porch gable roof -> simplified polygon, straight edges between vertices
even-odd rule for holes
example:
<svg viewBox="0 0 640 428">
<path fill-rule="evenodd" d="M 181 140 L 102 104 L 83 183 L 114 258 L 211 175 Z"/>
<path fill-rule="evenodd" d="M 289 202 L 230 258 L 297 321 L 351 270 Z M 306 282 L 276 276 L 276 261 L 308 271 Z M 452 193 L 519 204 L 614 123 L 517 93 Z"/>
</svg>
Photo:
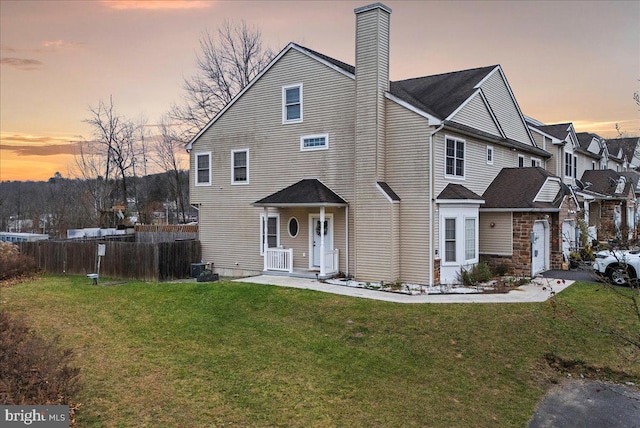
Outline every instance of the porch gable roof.
<svg viewBox="0 0 640 428">
<path fill-rule="evenodd" d="M 346 201 L 332 190 L 317 179 L 303 179 L 298 182 L 261 199 L 253 203 L 252 206 L 257 207 L 339 207 L 347 206 L 348 202 Z"/>
<path fill-rule="evenodd" d="M 570 190 L 560 182 L 559 179 L 540 167 L 527 167 L 523 168 L 503 168 L 486 190 L 483 195 L 486 202 L 483 209 L 507 209 L 519 211 L 524 210 L 558 210 L 565 195 L 570 194 Z M 559 181 L 558 191 L 555 196 L 552 200 L 542 200 L 538 196 L 549 180 Z"/>
</svg>

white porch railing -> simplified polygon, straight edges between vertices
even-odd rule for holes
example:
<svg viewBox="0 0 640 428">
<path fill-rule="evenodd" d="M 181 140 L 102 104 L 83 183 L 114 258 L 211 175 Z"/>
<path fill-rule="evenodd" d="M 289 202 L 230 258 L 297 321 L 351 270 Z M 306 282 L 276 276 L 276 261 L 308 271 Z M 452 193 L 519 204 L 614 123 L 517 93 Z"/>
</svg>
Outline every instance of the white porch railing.
<svg viewBox="0 0 640 428">
<path fill-rule="evenodd" d="M 334 249 L 333 251 L 329 251 L 325 253 L 325 264 L 326 274 L 331 274 L 339 272 L 339 249 Z"/>
<path fill-rule="evenodd" d="M 265 249 L 264 264 L 264 270 L 283 271 L 291 273 L 293 272 L 293 248 L 286 249 L 276 248 L 269 248 Z"/>
</svg>

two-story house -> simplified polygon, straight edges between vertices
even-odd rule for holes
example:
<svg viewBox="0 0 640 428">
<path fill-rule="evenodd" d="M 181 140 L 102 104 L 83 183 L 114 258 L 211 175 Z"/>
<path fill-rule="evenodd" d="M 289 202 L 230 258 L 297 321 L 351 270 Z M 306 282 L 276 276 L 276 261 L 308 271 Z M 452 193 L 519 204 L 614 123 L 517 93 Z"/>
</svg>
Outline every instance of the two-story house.
<svg viewBox="0 0 640 428">
<path fill-rule="evenodd" d="M 217 272 L 236 276 L 258 274 L 264 271 L 326 277 L 342 272 L 367 281 L 400 281 L 426 284 L 455 283 L 461 270 L 469 268 L 483 258 L 491 263 L 503 263 L 525 275 L 560 265 L 560 225 L 569 212 L 576 209 L 573 197 L 561 179 L 542 169 L 551 154 L 537 146 L 500 65 L 496 65 L 393 82 L 389 81 L 389 45 L 391 9 L 378 3 L 356 9 L 355 67 L 295 43 L 288 44 L 267 67 L 201 130 L 187 146 L 191 163 L 190 186 L 191 202 L 199 207 L 203 259 L 214 263 Z M 513 196 L 505 199 L 498 196 L 507 184 Z"/>
</svg>

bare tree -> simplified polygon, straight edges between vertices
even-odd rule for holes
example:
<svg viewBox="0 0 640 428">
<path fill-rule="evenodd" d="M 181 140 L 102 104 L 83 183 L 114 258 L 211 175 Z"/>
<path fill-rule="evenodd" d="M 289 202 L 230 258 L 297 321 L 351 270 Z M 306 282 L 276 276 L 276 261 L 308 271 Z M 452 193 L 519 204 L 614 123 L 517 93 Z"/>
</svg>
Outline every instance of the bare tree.
<svg viewBox="0 0 640 428">
<path fill-rule="evenodd" d="M 101 100 L 97 107 L 89 107 L 91 117 L 83 121 L 92 127 L 93 141 L 99 146 L 106 155 L 104 170 L 104 177 L 108 180 L 113 172 L 118 179 L 121 187 L 120 199 L 123 205 L 127 206 L 128 193 L 126 176 L 134 165 L 134 161 L 140 141 L 140 129 L 142 125 L 117 114 L 114 108 L 112 97 L 110 97 L 108 104 Z"/>
<path fill-rule="evenodd" d="M 182 104 L 172 106 L 171 117 L 186 125 L 187 140 L 201 129 L 225 106 L 270 62 L 274 55 L 271 49 L 262 47 L 261 31 L 254 27 L 248 27 L 244 20 L 235 24 L 226 21 L 217 33 L 217 38 L 207 30 L 200 38 L 200 53 L 196 55 L 197 74 L 184 80 Z"/>
<path fill-rule="evenodd" d="M 158 138 L 155 142 L 152 159 L 157 166 L 170 177 L 169 186 L 170 195 L 177 208 L 179 215 L 179 220 L 183 222 L 186 220 L 185 197 L 183 190 L 184 188 L 184 176 L 181 171 L 188 169 L 187 159 L 184 153 L 184 141 L 179 137 L 180 133 L 175 126 L 172 126 L 168 121 L 169 117 L 164 117 L 161 121 L 159 126 L 160 134 Z"/>
</svg>

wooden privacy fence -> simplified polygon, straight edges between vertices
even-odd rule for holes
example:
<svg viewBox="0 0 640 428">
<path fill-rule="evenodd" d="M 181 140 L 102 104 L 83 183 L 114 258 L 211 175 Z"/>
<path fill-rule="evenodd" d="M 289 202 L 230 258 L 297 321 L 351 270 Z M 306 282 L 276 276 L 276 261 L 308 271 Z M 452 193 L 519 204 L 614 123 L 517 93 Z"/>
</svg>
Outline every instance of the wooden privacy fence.
<svg viewBox="0 0 640 428">
<path fill-rule="evenodd" d="M 135 225 L 135 232 L 136 242 L 152 243 L 163 242 L 172 242 L 178 240 L 193 240 L 198 239 L 198 225 Z"/>
<path fill-rule="evenodd" d="M 96 265 L 98 243 L 106 244 L 106 252 L 101 261 L 100 276 L 124 279 L 131 279 L 149 281 L 162 281 L 189 277 L 191 263 L 201 262 L 200 241 L 183 241 L 154 243 L 111 242 L 107 241 L 39 241 L 19 243 L 22 254 L 34 257 L 36 263 L 40 269 L 48 273 L 59 274 L 83 274 L 94 273 Z"/>
</svg>

